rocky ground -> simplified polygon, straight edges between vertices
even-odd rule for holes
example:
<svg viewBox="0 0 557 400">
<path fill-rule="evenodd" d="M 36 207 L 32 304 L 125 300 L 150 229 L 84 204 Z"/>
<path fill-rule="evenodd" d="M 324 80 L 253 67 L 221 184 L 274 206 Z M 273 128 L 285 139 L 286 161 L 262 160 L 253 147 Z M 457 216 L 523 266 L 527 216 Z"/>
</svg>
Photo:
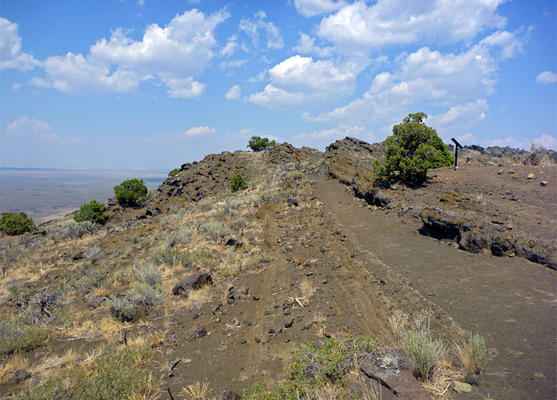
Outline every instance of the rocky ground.
<svg viewBox="0 0 557 400">
<path fill-rule="evenodd" d="M 180 172 L 160 186 L 145 207 L 129 209 L 110 202 L 110 221 L 103 229 L 78 227 L 66 218 L 41 226 L 36 234 L 20 238 L 2 238 L 3 271 L 0 296 L 3 313 L 0 395 L 17 393 L 25 399 L 85 381 L 100 385 L 107 383 L 90 371 L 106 362 L 101 350 L 139 349 L 146 355 L 133 357 L 131 374 L 136 374 L 136 398 L 192 398 L 184 388 L 197 382 L 208 384 L 214 397 L 232 399 L 262 381 L 269 387 L 280 385 L 302 344 L 337 342 L 362 335 L 372 339 L 373 348 L 353 355 L 348 374 L 339 393 L 362 396 L 362 385 L 382 382 L 382 398 L 555 398 L 555 255 L 555 211 L 547 206 L 555 200 L 557 171 L 554 166 L 464 164 L 459 170 L 445 169 L 432 171 L 427 186 L 416 188 L 378 183 L 370 165 L 382 153 L 381 147 L 349 138 L 332 144 L 325 153 L 284 144 L 260 153 L 237 152 L 212 155 L 197 163 L 183 165 Z M 395 379 L 376 367 L 398 350 L 393 330 L 393 315 L 417 316 L 429 309 L 432 333 L 447 345 L 476 331 L 486 337 L 491 359 L 484 373 L 471 378 L 457 362 L 449 360 L 435 380 L 421 384 L 405 369 L 403 357 Z M 248 177 L 248 190 L 230 194 L 230 181 L 237 172 Z M 79 378 L 69 371 L 83 371 Z"/>
</svg>

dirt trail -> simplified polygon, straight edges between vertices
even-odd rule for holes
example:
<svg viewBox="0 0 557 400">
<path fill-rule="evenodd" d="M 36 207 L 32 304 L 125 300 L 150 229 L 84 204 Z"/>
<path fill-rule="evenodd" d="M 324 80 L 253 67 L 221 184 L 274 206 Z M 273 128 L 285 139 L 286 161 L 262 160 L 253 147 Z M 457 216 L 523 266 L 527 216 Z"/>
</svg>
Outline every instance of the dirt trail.
<svg viewBox="0 0 557 400">
<path fill-rule="evenodd" d="M 553 399 L 557 397 L 556 382 L 556 334 L 557 274 L 553 270 L 517 257 L 513 258 L 469 253 L 460 250 L 449 244 L 418 234 L 419 223 L 406 217 L 399 218 L 396 213 L 369 209 L 363 202 L 354 198 L 347 188 L 335 180 L 330 180 L 322 176 L 316 185 L 318 198 L 323 202 L 323 210 L 354 236 L 361 246 L 380 262 L 393 272 L 407 278 L 413 287 L 447 313 L 464 329 L 482 334 L 490 348 L 494 348 L 496 352 L 485 373 L 480 376 L 480 388 L 460 398 L 477 399 L 493 398 L 500 399 Z"/>
</svg>

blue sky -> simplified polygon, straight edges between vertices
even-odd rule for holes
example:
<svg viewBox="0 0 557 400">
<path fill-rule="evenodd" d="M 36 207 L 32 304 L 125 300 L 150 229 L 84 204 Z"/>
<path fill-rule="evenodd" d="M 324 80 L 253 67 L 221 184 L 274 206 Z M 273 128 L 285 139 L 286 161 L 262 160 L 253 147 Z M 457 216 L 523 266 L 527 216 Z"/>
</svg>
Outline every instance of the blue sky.
<svg viewBox="0 0 557 400">
<path fill-rule="evenodd" d="M 172 168 L 216 152 L 244 149 L 253 134 L 320 149 L 348 135 L 371 142 L 382 141 L 407 113 L 423 111 L 430 116 L 427 121 L 447 143 L 454 136 L 466 144 L 495 145 L 529 148 L 532 142 L 557 149 L 557 17 L 555 0 L 419 0 L 340 1 L 326 0 L 220 1 L 93 0 L 89 1 L 3 0 L 0 12 L 0 101 L 1 167 L 106 168 Z"/>
</svg>

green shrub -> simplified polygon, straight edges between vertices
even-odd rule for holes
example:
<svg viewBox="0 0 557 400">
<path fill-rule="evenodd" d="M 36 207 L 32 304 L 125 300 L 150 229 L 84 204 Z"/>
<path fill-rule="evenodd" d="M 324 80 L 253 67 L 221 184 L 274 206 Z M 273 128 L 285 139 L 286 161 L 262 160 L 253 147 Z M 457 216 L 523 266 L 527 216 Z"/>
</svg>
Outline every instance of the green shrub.
<svg viewBox="0 0 557 400">
<path fill-rule="evenodd" d="M 406 331 L 402 337 L 402 348 L 406 356 L 410 360 L 413 370 L 414 375 L 418 378 L 425 380 L 431 380 L 435 372 L 435 369 L 442 358 L 445 351 L 441 342 L 434 340 L 429 330 L 416 331 L 418 332 Z"/>
<path fill-rule="evenodd" d="M 238 191 L 247 189 L 247 185 L 245 177 L 241 174 L 239 173 L 235 175 L 234 176 L 231 183 L 231 192 L 234 193 Z"/>
<path fill-rule="evenodd" d="M 291 174 L 292 178 L 297 180 L 301 178 L 302 174 L 300 171 L 292 171 Z"/>
<path fill-rule="evenodd" d="M 276 141 L 272 140 L 270 142 L 268 138 L 262 138 L 258 136 L 252 136 L 252 137 L 249 141 L 247 147 L 254 151 L 261 151 L 276 145 Z"/>
<path fill-rule="evenodd" d="M 48 339 L 50 332 L 46 326 L 37 324 L 29 325 L 18 324 L 14 321 L 9 320 L 0 321 L 0 356 L 11 354 L 16 351 L 26 351 L 37 347 L 43 344 Z"/>
<path fill-rule="evenodd" d="M 148 192 L 148 190 L 143 180 L 135 179 L 123 181 L 120 185 L 114 187 L 114 191 L 116 196 L 118 200 L 121 205 L 141 205 L 146 199 Z"/>
<path fill-rule="evenodd" d="M 187 251 L 183 251 L 175 248 L 171 248 L 163 246 L 160 246 L 151 252 L 150 257 L 153 263 L 158 266 L 159 265 L 164 264 L 176 266 L 185 266 L 191 262 L 190 257 L 190 253 Z"/>
<path fill-rule="evenodd" d="M 172 170 L 168 173 L 169 178 L 170 177 L 172 177 L 176 175 L 180 172 L 180 169 L 178 168 L 176 168 Z"/>
<path fill-rule="evenodd" d="M 201 233 L 202 233 L 211 239 L 216 241 L 222 238 L 226 235 L 230 233 L 230 229 L 225 225 L 223 223 L 212 220 L 207 223 L 201 226 L 200 229 Z"/>
<path fill-rule="evenodd" d="M 133 270 L 136 277 L 140 282 L 146 283 L 152 286 L 162 283 L 162 276 L 158 266 L 152 263 L 144 262 L 139 262 L 137 266 Z"/>
<path fill-rule="evenodd" d="M 30 218 L 23 212 L 16 213 L 6 212 L 2 212 L 0 220 L 0 231 L 2 231 L 9 235 L 17 235 L 32 231 L 35 226 L 34 221 Z"/>
<path fill-rule="evenodd" d="M 115 318 L 123 322 L 127 322 L 132 321 L 136 318 L 139 312 L 138 305 L 127 298 L 115 298 L 106 300 L 105 305 L 110 314 Z"/>
<path fill-rule="evenodd" d="M 89 203 L 85 203 L 80 207 L 80 211 L 76 213 L 73 217 L 76 222 L 81 222 L 88 221 L 102 225 L 106 222 L 108 218 L 105 213 L 106 211 L 106 207 L 103 203 L 99 203 L 95 200 L 93 200 Z"/>
<path fill-rule="evenodd" d="M 428 169 L 450 165 L 455 161 L 447 147 L 438 136 L 435 129 L 428 127 L 423 121 L 428 115 L 421 113 L 410 114 L 404 118 L 401 124 L 393 126 L 393 134 L 384 141 L 385 147 L 385 154 L 383 160 L 374 162 L 374 170 L 379 176 L 397 177 L 403 181 L 413 184 L 421 184 L 426 181 Z"/>
<path fill-rule="evenodd" d="M 100 229 L 101 225 L 89 221 L 79 222 L 73 221 L 69 221 L 69 222 L 61 226 L 57 232 L 53 232 L 48 235 L 54 238 L 58 238 L 62 240 L 80 238 L 87 233 L 94 234 Z"/>
</svg>

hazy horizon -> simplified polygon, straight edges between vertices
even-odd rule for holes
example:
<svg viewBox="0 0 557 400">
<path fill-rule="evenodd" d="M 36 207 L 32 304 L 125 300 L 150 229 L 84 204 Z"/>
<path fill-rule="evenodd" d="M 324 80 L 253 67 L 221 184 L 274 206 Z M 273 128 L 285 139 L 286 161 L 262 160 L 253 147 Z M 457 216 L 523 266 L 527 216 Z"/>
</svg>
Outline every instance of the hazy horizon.
<svg viewBox="0 0 557 400">
<path fill-rule="evenodd" d="M 94 199 L 102 203 L 106 204 L 109 198 L 114 197 L 113 187 L 125 180 L 134 178 L 143 179 L 149 190 L 155 189 L 166 179 L 168 171 L 162 173 L 158 171 L 146 170 L 141 171 L 133 170 L 74 170 L 23 168 L 11 168 L 1 167 L 0 172 L 0 212 L 24 212 L 38 224 L 60 217 L 79 208 L 82 204 L 87 203 Z"/>
</svg>

